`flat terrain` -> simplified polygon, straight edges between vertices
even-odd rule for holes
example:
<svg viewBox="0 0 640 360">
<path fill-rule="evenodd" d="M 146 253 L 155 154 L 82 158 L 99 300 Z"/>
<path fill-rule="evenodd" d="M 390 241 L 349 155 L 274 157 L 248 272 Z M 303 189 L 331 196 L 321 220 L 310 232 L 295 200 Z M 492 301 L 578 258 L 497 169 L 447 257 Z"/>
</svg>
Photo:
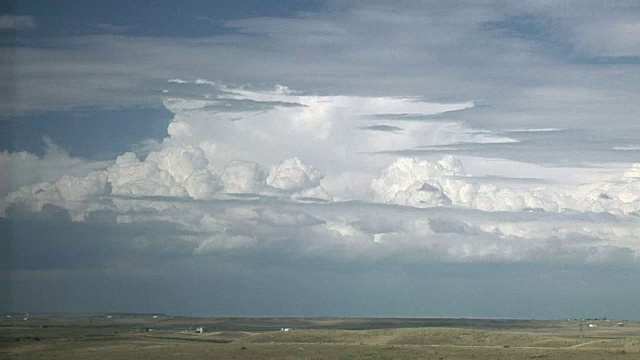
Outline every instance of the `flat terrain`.
<svg viewBox="0 0 640 360">
<path fill-rule="evenodd" d="M 24 314 L 0 318 L 0 358 L 15 359 L 156 359 L 193 358 L 230 359 L 512 359 L 640 359 L 640 322 L 622 321 L 583 321 L 584 338 L 579 337 L 579 320 L 544 320 L 443 319 L 361 318 L 208 318 L 176 317 L 161 315 L 114 314 L 110 315 L 31 315 L 24 321 Z M 194 331 L 200 326 L 207 330 L 200 335 Z M 289 327 L 291 331 L 280 331 Z"/>
</svg>

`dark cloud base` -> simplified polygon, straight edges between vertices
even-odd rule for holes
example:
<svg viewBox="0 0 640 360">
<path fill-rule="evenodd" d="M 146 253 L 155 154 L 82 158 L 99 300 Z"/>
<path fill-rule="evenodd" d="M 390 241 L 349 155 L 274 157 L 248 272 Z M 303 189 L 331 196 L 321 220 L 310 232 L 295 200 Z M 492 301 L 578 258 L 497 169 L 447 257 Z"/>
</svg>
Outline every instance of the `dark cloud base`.
<svg viewBox="0 0 640 360">
<path fill-rule="evenodd" d="M 293 260 L 277 252 L 248 253 L 219 251 L 206 255 L 193 255 L 193 246 L 182 238 L 192 234 L 173 224 L 162 222 L 117 224 L 108 216 L 95 216 L 87 222 L 70 222 L 67 212 L 47 205 L 40 213 L 30 216 L 15 214 L 10 218 L 0 220 L 2 264 L 0 311 L 31 312 L 159 312 L 190 315 L 263 316 L 428 316 L 522 318 L 606 317 L 619 318 L 640 318 L 634 296 L 640 289 L 640 278 L 636 270 L 614 264 L 579 266 L 552 264 L 452 264 L 442 263 L 402 264 L 381 261 L 374 263 L 328 263 L 324 261 Z M 439 232 L 472 232 L 462 224 L 440 218 L 435 220 Z M 134 240 L 143 234 L 149 241 L 142 246 Z"/>
</svg>

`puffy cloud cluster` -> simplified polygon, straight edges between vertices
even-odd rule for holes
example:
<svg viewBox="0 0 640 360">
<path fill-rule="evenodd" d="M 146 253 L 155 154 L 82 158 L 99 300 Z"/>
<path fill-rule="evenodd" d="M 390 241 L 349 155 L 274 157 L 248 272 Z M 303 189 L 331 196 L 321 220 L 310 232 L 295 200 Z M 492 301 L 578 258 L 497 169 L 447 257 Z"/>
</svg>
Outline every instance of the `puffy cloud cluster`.
<svg viewBox="0 0 640 360">
<path fill-rule="evenodd" d="M 367 202 L 345 203 L 304 204 L 270 198 L 261 200 L 205 203 L 182 201 L 166 207 L 155 207 L 153 211 L 136 211 L 150 205 L 147 199 L 114 199 L 110 205 L 87 201 L 107 195 L 117 186 L 132 187 L 139 181 L 141 189 L 151 185 L 141 179 L 124 183 L 110 182 L 108 171 L 100 171 L 83 177 L 63 176 L 58 181 L 27 186 L 11 194 L 8 200 L 36 212 L 51 204 L 68 209 L 74 220 L 84 220 L 87 209 L 111 209 L 118 213 L 118 223 L 137 223 L 149 221 L 168 221 L 190 231 L 180 236 L 196 254 L 203 256 L 228 252 L 253 254 L 274 253 L 295 259 L 321 259 L 328 261 L 345 261 L 422 263 L 435 261 L 460 262 L 566 261 L 590 263 L 603 263 L 622 260 L 634 262 L 640 246 L 637 241 L 640 227 L 636 218 L 628 216 L 622 220 L 609 214 L 532 212 L 498 213 L 479 211 L 460 211 L 449 206 L 428 208 L 419 202 L 413 207 L 400 208 Z M 421 199 L 414 192 L 437 189 L 456 206 L 462 206 L 447 180 L 466 183 L 461 163 L 453 157 L 434 162 L 403 159 L 388 169 L 379 184 L 394 185 L 390 180 L 403 176 L 413 176 L 413 181 L 406 180 L 395 188 L 410 195 L 395 195 L 389 199 Z M 113 166 L 136 174 L 143 173 L 138 167 L 154 169 L 153 176 L 164 176 L 172 187 L 180 185 L 167 170 L 162 170 L 152 161 L 141 161 L 131 154 L 124 154 Z M 251 174 L 260 173 L 257 164 L 235 161 L 228 168 L 252 169 Z M 492 201 L 502 201 L 499 196 L 515 189 L 496 189 Z M 185 180 L 198 176 L 203 169 L 195 169 Z M 121 205 L 121 200 L 133 203 Z M 478 188 L 485 186 L 471 183 Z"/>
<path fill-rule="evenodd" d="M 32 212 L 39 212 L 45 204 L 62 204 L 64 199 L 58 188 L 54 184 L 45 182 L 27 186 L 21 187 L 16 191 L 9 193 L 5 199 L 5 206 L 12 205 L 20 206 L 23 210 L 28 210 Z"/>
<path fill-rule="evenodd" d="M 145 208 L 161 211 L 178 206 L 159 203 L 150 199 L 138 199 L 142 197 L 166 197 L 201 200 L 209 200 L 224 198 L 226 194 L 240 193 L 253 194 L 264 193 L 302 201 L 315 200 L 325 201 L 331 198 L 320 185 L 323 175 L 314 168 L 297 158 L 292 158 L 273 168 L 268 177 L 259 164 L 249 161 L 233 160 L 224 167 L 220 175 L 210 170 L 206 153 L 199 147 L 166 140 L 159 148 L 140 160 L 134 152 L 127 152 L 117 157 L 115 161 L 101 170 L 79 175 L 64 175 L 54 171 L 46 174 L 48 180 L 29 184 L 30 178 L 22 179 L 28 183 L 10 192 L 1 200 L 2 211 L 6 216 L 6 210 L 12 206 L 18 206 L 22 211 L 39 212 L 47 203 L 70 210 L 74 220 L 80 221 L 85 219 L 90 211 L 110 208 L 129 213 L 118 217 L 119 221 L 134 221 L 141 218 L 132 212 Z M 26 163 L 32 162 L 38 165 L 45 161 L 63 164 L 83 162 L 70 159 L 66 153 L 52 149 L 44 160 L 28 153 L 3 153 L 3 157 L 12 163 L 21 159 Z M 37 175 L 34 180 L 42 178 Z"/>
<path fill-rule="evenodd" d="M 524 189 L 518 188 L 501 188 L 495 185 L 477 184 L 459 180 L 450 180 L 445 182 L 445 193 L 451 198 L 454 205 L 462 206 L 487 211 L 511 211 L 534 210 L 557 211 L 562 208 L 563 194 L 559 193 L 555 190 L 545 186 L 539 186 Z"/>
<path fill-rule="evenodd" d="M 312 166 L 305 163 L 296 157 L 286 160 L 278 166 L 274 166 L 267 177 L 257 162 L 233 160 L 225 166 L 220 176 L 207 169 L 208 161 L 204 151 L 198 147 L 187 145 L 177 145 L 170 142 L 160 150 L 152 152 L 142 161 L 133 153 L 126 153 L 118 157 L 115 163 L 107 168 L 108 179 L 112 186 L 114 195 L 145 196 L 189 197 L 195 199 L 214 199 L 221 190 L 230 194 L 234 193 L 257 194 L 266 190 L 265 186 L 290 194 L 294 198 L 313 198 L 326 200 L 331 198 L 320 185 L 323 175 Z"/>
<path fill-rule="evenodd" d="M 636 180 L 640 181 L 640 163 L 637 163 L 632 166 L 629 170 L 625 172 L 624 177 L 627 179 L 632 180 Z"/>
<path fill-rule="evenodd" d="M 373 180 L 371 186 L 374 196 L 377 201 L 420 207 L 429 207 L 447 205 L 451 205 L 451 199 L 445 194 L 442 180 L 461 173 L 461 164 L 452 157 L 448 157 L 438 162 L 419 161 L 415 159 L 405 158 L 398 159 L 385 169 L 381 177 Z"/>
<path fill-rule="evenodd" d="M 112 185 L 112 194 L 117 195 L 144 196 L 169 196 L 186 197 L 187 193 L 185 189 L 174 179 L 170 173 L 159 168 L 157 163 L 150 161 L 140 161 L 135 154 L 129 152 L 117 157 L 115 164 L 111 166 L 107 169 L 109 180 Z"/>
<path fill-rule="evenodd" d="M 84 220 L 85 216 L 91 211 L 105 208 L 111 204 L 99 203 L 99 197 L 110 193 L 110 185 L 107 180 L 107 173 L 104 171 L 98 171 L 82 177 L 65 175 L 53 183 L 45 182 L 24 186 L 13 192 L 9 193 L 5 199 L 4 204 L 5 209 L 11 206 L 16 206 L 23 211 L 36 212 L 41 211 L 44 206 L 48 204 L 59 206 L 70 210 L 71 215 L 74 220 Z"/>
<path fill-rule="evenodd" d="M 319 186 L 323 175 L 317 170 L 311 166 L 306 164 L 296 157 L 285 160 L 283 163 L 276 167 L 272 168 L 270 173 L 266 180 L 267 184 L 271 187 L 289 192 L 295 192 L 310 189 Z"/>
<path fill-rule="evenodd" d="M 225 192 L 230 193 L 257 193 L 263 188 L 265 183 L 264 174 L 256 162 L 234 160 L 227 164 L 221 177 Z"/>
<path fill-rule="evenodd" d="M 464 166 L 461 158 L 449 156 L 435 160 L 398 158 L 389 165 L 385 157 L 367 152 L 374 145 L 386 150 L 398 144 L 453 143 L 464 141 L 468 129 L 461 123 L 442 132 L 454 134 L 449 138 L 440 136 L 444 125 L 406 119 L 470 107 L 474 104 L 428 104 L 412 99 L 298 96 L 286 89 L 262 92 L 227 89 L 223 99 L 164 101 L 177 114 L 169 127 L 169 137 L 147 149 L 150 153 L 144 158 L 128 151 L 109 163 L 91 163 L 75 159 L 51 143 L 44 158 L 25 153 L 0 153 L 0 160 L 18 172 L 22 186 L 3 180 L 8 185 L 2 206 L 5 216 L 10 208 L 42 213 L 48 204 L 65 209 L 76 222 L 88 219 L 98 209 L 118 223 L 168 222 L 189 232 L 179 236 L 195 254 L 204 255 L 226 251 L 261 252 L 303 258 L 386 260 L 423 263 L 430 261 L 519 261 L 552 258 L 591 261 L 626 258 L 638 250 L 638 220 L 632 213 L 640 211 L 640 163 L 620 173 L 619 178 L 592 176 L 583 185 L 571 187 L 561 181 L 571 172 L 511 161 L 503 170 L 499 160 L 475 158 Z M 369 124 L 383 120 L 404 121 L 402 132 L 364 131 L 354 121 Z M 598 216 L 599 226 L 591 226 L 591 216 Z M 327 170 L 327 177 L 311 164 Z M 585 218 L 570 219 L 574 212 Z M 509 176 L 521 176 L 520 183 Z M 261 196 L 241 196 L 232 194 L 253 194 Z M 474 141 L 490 141 L 489 136 Z M 597 171 L 585 169 L 590 176 Z"/>
<path fill-rule="evenodd" d="M 640 210 L 640 178 L 637 164 L 625 173 L 623 181 L 583 186 L 572 189 L 566 189 L 560 186 L 502 187 L 492 184 L 482 184 L 473 182 L 463 174 L 461 162 L 452 156 L 436 162 L 405 158 L 398 159 L 386 168 L 380 177 L 372 180 L 371 188 L 376 201 L 424 208 L 449 205 L 477 209 L 485 211 L 518 211 L 536 209 L 552 212 L 568 210 L 602 212 L 628 214 Z"/>
<path fill-rule="evenodd" d="M 202 149 L 187 145 L 169 145 L 158 151 L 150 153 L 144 161 L 140 161 L 134 153 L 126 153 L 118 157 L 115 163 L 107 169 L 109 180 L 113 187 L 113 195 L 189 197 L 196 199 L 211 199 L 220 188 L 218 178 L 207 169 L 208 162 Z"/>
<path fill-rule="evenodd" d="M 199 200 L 203 200 L 214 199 L 216 192 L 221 188 L 217 176 L 206 169 L 199 169 L 192 172 L 185 180 L 184 185 L 185 189 L 191 198 Z"/>
<path fill-rule="evenodd" d="M 55 182 L 55 186 L 60 192 L 63 198 L 68 201 L 80 201 L 84 199 L 100 196 L 110 193 L 110 185 L 107 181 L 107 173 L 104 171 L 97 171 L 99 172 L 94 172 L 84 177 L 80 177 L 65 175 L 63 176 Z"/>
<path fill-rule="evenodd" d="M 160 170 L 167 171 L 179 183 L 183 184 L 191 174 L 198 170 L 207 168 L 208 163 L 203 150 L 198 147 L 187 145 L 177 145 L 173 146 L 167 146 L 159 151 L 150 153 L 145 160 L 147 162 L 155 162 Z"/>
<path fill-rule="evenodd" d="M 585 210 L 597 212 L 608 212 L 620 214 L 627 214 L 636 212 L 640 212 L 640 164 L 634 164 L 629 170 L 625 172 L 621 181 L 597 185 L 593 190 L 589 191 L 585 197 L 581 199 L 580 204 Z"/>
<path fill-rule="evenodd" d="M 48 138 L 44 136 L 45 150 L 42 157 L 24 151 L 18 152 L 0 151 L 0 168 L 5 170 L 0 173 L 0 216 L 7 216 L 7 210 L 11 208 L 29 212 L 40 212 L 45 205 L 49 204 L 68 209 L 74 220 L 83 220 L 90 211 L 104 208 L 113 205 L 106 202 L 97 201 L 99 197 L 110 193 L 110 186 L 107 174 L 104 169 L 109 162 L 99 161 L 92 162 L 70 156 L 68 152 Z"/>
<path fill-rule="evenodd" d="M 55 143 L 47 137 L 43 138 L 45 146 L 44 155 L 40 156 L 24 151 L 15 152 L 3 151 L 0 152 L 0 191 L 0 197 L 4 197 L 10 192 L 15 191 L 22 186 L 31 185 L 42 182 L 50 182 L 55 181 L 64 175 L 80 176 L 84 176 L 96 170 L 102 169 L 106 166 L 106 162 L 91 162 L 70 156 L 68 152 Z"/>
</svg>

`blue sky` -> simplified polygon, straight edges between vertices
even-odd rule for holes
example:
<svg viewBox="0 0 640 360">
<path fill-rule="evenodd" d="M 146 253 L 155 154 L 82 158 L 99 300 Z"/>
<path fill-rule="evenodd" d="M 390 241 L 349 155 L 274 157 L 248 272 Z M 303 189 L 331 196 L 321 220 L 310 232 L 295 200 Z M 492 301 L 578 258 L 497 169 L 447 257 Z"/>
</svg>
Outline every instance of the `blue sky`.
<svg viewBox="0 0 640 360">
<path fill-rule="evenodd" d="M 556 318 L 593 317 L 640 318 L 634 299 L 640 296 L 637 276 L 640 259 L 640 41 L 640 5 L 625 1 L 609 3 L 570 1 L 529 4 L 488 0 L 474 3 L 408 2 L 261 1 L 113 2 L 17 2 L 0 6 L 0 87 L 6 96 L 0 107 L 0 228 L 3 232 L 0 311 L 147 311 L 197 315 L 420 316 Z"/>
<path fill-rule="evenodd" d="M 209 1 L 199 0 L 176 3 L 171 1 L 146 1 L 142 2 L 116 1 L 108 3 L 97 1 L 88 1 L 79 6 L 77 2 L 64 0 L 53 3 L 42 3 L 35 1 L 20 1 L 4 5 L 2 9 L 3 13 L 32 16 L 39 26 L 29 33 L 19 34 L 25 38 L 36 38 L 81 35 L 111 32 L 122 32 L 132 36 L 152 36 L 197 37 L 217 35 L 224 31 L 223 27 L 215 24 L 226 20 L 259 17 L 290 17 L 304 11 L 318 10 L 321 6 L 321 2 L 311 1 L 292 1 L 284 3 L 277 1 L 216 1 L 214 5 Z"/>
<path fill-rule="evenodd" d="M 74 156 L 98 160 L 110 159 L 127 150 L 131 150 L 135 145 L 148 139 L 161 139 L 167 135 L 166 129 L 172 114 L 164 109 L 156 108 L 132 108 L 105 110 L 104 109 L 88 109 L 42 112 L 14 117 L 0 123 L 0 137 L 3 149 L 13 152 L 26 151 L 42 156 L 45 152 L 45 143 L 43 139 L 47 137 Z"/>
</svg>

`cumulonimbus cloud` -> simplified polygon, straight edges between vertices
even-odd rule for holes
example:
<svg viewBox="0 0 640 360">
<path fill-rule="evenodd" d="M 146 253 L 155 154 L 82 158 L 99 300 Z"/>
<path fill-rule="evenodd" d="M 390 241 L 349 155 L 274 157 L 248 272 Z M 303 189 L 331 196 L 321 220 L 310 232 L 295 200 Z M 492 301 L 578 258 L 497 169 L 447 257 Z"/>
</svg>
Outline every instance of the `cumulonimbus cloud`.
<svg viewBox="0 0 640 360">
<path fill-rule="evenodd" d="M 296 257 L 332 256 L 343 260 L 395 258 L 399 261 L 528 261 L 546 257 L 604 261 L 630 257 L 637 248 L 636 214 L 640 211 L 640 165 L 636 164 L 606 178 L 571 187 L 557 183 L 550 175 L 538 182 L 480 181 L 468 168 L 481 169 L 498 160 L 473 158 L 479 164 L 468 164 L 462 157 L 397 158 L 356 151 L 371 146 L 386 147 L 403 141 L 424 140 L 422 134 L 433 132 L 435 141 L 451 143 L 468 140 L 483 142 L 510 141 L 498 134 L 476 133 L 460 124 L 407 121 L 400 131 L 362 131 L 362 127 L 383 116 L 406 118 L 411 111 L 433 113 L 468 108 L 469 104 L 430 104 L 407 98 L 369 98 L 342 96 L 300 96 L 285 88 L 261 91 L 225 87 L 224 99 L 165 99 L 165 104 L 176 114 L 168 130 L 169 136 L 142 157 L 128 151 L 112 161 L 95 163 L 73 158 L 51 143 L 44 158 L 26 153 L 0 153 L 0 160 L 25 167 L 37 167 L 42 174 L 24 177 L 24 184 L 9 184 L 1 206 L 5 217 L 13 210 L 40 213 L 48 204 L 67 210 L 73 221 L 85 221 L 98 212 L 107 212 L 118 223 L 169 221 L 190 231 L 181 239 L 192 243 L 196 255 L 239 250 L 252 252 L 277 251 Z M 589 219 L 572 219 L 573 213 L 613 215 L 606 228 L 588 227 Z M 233 101 L 233 109 L 221 109 L 215 101 Z M 552 229 L 544 228 L 549 216 L 559 225 Z M 524 213 L 532 218 L 526 221 L 514 219 Z M 512 174 L 528 166 L 519 162 Z M 286 141 L 276 141 L 286 131 Z"/>
</svg>

